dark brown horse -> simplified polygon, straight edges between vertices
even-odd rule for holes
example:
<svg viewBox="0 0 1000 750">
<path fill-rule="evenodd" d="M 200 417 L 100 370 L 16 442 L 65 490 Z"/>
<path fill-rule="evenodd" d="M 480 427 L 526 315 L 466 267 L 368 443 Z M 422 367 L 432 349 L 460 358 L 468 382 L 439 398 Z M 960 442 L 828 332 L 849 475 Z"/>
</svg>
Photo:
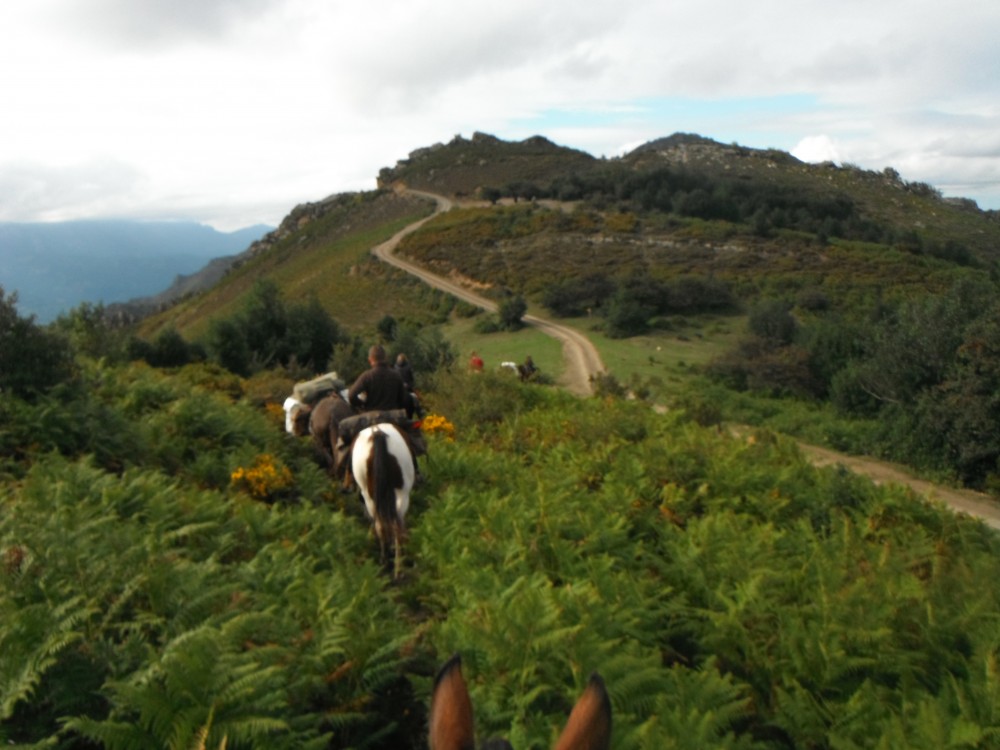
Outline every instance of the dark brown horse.
<svg viewBox="0 0 1000 750">
<path fill-rule="evenodd" d="M 341 421 L 354 415 L 354 411 L 340 394 L 331 393 L 311 407 L 298 401 L 292 403 L 286 402 L 287 419 L 286 426 L 291 425 L 290 433 L 299 436 L 310 435 L 318 458 L 333 479 L 348 484 L 349 457 L 350 447 L 341 444 L 338 426 Z"/>
<path fill-rule="evenodd" d="M 475 750 L 473 713 L 471 701 L 461 670 L 461 658 L 456 654 L 441 669 L 436 677 L 432 695 L 429 722 L 429 746 L 431 750 Z M 610 700 L 601 677 L 595 672 L 571 713 L 566 725 L 555 746 L 555 750 L 607 750 L 610 746 L 612 718 Z M 504 740 L 490 740 L 482 745 L 482 750 L 510 750 L 511 746 Z"/>
</svg>

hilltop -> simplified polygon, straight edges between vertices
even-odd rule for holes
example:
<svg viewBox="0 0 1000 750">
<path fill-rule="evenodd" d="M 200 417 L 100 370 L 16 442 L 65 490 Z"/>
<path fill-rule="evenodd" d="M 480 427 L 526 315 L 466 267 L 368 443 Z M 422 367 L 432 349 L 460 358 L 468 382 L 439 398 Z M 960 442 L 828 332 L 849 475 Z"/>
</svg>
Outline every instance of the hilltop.
<svg viewBox="0 0 1000 750">
<path fill-rule="evenodd" d="M 905 182 L 892 167 L 876 173 L 848 165 L 807 164 L 782 151 L 723 144 L 695 134 L 676 134 L 652 141 L 617 159 L 599 159 L 538 136 L 514 143 L 480 133 L 417 149 L 378 175 L 378 189 L 369 193 L 344 193 L 294 208 L 280 226 L 235 258 L 232 264 L 185 290 L 186 298 L 143 325 L 152 332 L 169 323 L 189 333 L 203 330 L 209 316 L 223 314 L 256 278 L 270 277 L 291 294 L 317 294 L 333 317 L 364 325 L 359 295 L 342 283 L 345 274 L 384 274 L 369 266 L 366 249 L 389 236 L 404 218 L 429 214 L 433 205 L 401 194 L 402 187 L 450 196 L 467 209 L 431 225 L 402 249 L 405 254 L 484 285 L 537 295 L 553 281 L 602 273 L 609 278 L 639 271 L 663 278 L 702 273 L 732 282 L 744 298 L 760 295 L 771 285 L 801 289 L 820 287 L 840 297 L 860 288 L 891 290 L 913 287 L 939 290 L 949 284 L 956 268 L 992 268 L 1000 245 L 1000 220 L 995 212 L 981 211 L 970 201 L 944 198 L 929 185 Z M 491 219 L 481 208 L 506 200 L 528 206 L 556 200 L 565 210 L 524 220 L 497 211 Z M 369 325 L 387 312 L 386 305 L 373 303 L 366 318 Z M 400 301 L 414 316 L 419 305 L 407 292 Z M 381 299 L 373 286 L 368 299 Z M 578 209 L 569 220 L 565 208 Z"/>
</svg>

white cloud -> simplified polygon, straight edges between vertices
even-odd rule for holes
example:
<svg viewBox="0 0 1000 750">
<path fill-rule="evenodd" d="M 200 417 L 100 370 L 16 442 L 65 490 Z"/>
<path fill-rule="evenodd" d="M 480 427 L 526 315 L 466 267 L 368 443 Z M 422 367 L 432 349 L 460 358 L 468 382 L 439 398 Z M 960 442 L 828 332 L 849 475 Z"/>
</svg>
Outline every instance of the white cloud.
<svg viewBox="0 0 1000 750">
<path fill-rule="evenodd" d="M 802 161 L 811 163 L 830 162 L 839 163 L 841 159 L 837 148 L 832 139 L 825 135 L 805 137 L 791 150 L 791 154 Z"/>
<path fill-rule="evenodd" d="M 304 0 L 35 0 L 0 6 L 0 27 L 8 32 L 0 51 L 0 93 L 0 218 L 27 219 L 93 213 L 195 217 L 225 228 L 258 221 L 278 222 L 294 204 L 344 190 L 372 188 L 378 171 L 417 148 L 479 130 L 510 139 L 540 133 L 559 143 L 609 157 L 650 139 L 681 130 L 750 146 L 787 148 L 803 158 L 831 158 L 871 168 L 897 167 L 905 179 L 927 181 L 949 192 L 968 188 L 985 207 L 1000 208 L 1000 79 L 996 78 L 994 30 L 1000 27 L 1000 5 L 963 0 L 945 4 L 923 0 L 846 1 L 835 5 L 809 0 L 718 0 L 681 4 L 646 0 L 461 3 L 456 0 L 375 0 L 351 4 Z"/>
</svg>

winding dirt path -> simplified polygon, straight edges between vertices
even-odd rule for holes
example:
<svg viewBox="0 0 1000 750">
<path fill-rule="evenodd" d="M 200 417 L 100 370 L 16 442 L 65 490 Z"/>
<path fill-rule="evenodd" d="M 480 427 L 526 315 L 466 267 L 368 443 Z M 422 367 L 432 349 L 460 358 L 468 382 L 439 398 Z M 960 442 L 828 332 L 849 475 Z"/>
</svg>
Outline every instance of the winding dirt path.
<svg viewBox="0 0 1000 750">
<path fill-rule="evenodd" d="M 940 501 L 956 512 L 979 518 L 992 528 L 1000 530 L 1000 503 L 987 494 L 939 486 L 917 478 L 900 466 L 863 457 L 852 456 L 800 442 L 799 447 L 807 458 L 816 466 L 842 465 L 854 472 L 868 477 L 877 484 L 894 483 L 906 486 L 930 501 Z M 565 369 L 558 383 L 573 393 L 584 397 L 592 394 L 591 376 L 605 372 L 606 368 L 597 350 L 585 336 L 572 328 L 527 314 L 523 321 L 562 342 Z M 373 248 L 372 253 L 381 260 L 417 277 L 426 283 L 469 303 L 495 313 L 497 304 L 449 278 L 440 276 L 394 254 L 401 240 L 439 213 L 450 210 L 455 203 L 443 195 L 407 189 L 406 193 L 436 201 L 435 213 L 404 228 L 388 240 Z"/>
<path fill-rule="evenodd" d="M 906 486 L 931 502 L 941 501 L 957 513 L 964 513 L 980 519 L 992 528 L 1000 530 L 1000 504 L 989 495 L 973 491 L 945 487 L 917 478 L 901 466 L 865 457 L 845 455 L 822 447 L 799 443 L 800 449 L 813 464 L 819 466 L 842 465 L 854 472 L 868 477 L 877 484 L 893 483 Z"/>
<path fill-rule="evenodd" d="M 606 368 L 596 348 L 584 335 L 569 327 L 531 315 L 525 315 L 523 322 L 562 342 L 565 369 L 557 382 L 575 395 L 587 396 L 592 394 L 591 376 L 605 372 Z M 388 240 L 372 249 L 372 253 L 381 260 L 397 267 L 419 278 L 426 283 L 469 303 L 491 312 L 497 312 L 497 304 L 453 280 L 434 273 L 394 254 L 402 238 L 415 231 L 435 215 L 451 209 L 455 203 L 444 196 L 426 192 L 406 189 L 405 193 L 434 200 L 436 204 L 435 213 L 404 228 Z"/>
</svg>

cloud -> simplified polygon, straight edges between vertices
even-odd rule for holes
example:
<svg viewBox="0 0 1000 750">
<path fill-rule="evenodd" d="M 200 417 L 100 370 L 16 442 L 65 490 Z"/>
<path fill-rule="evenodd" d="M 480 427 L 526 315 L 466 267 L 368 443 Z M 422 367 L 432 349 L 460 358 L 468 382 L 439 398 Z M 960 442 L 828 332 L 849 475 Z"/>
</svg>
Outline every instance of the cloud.
<svg viewBox="0 0 1000 750">
<path fill-rule="evenodd" d="M 203 42 L 223 38 L 239 29 L 243 24 L 260 18 L 268 11 L 283 4 L 283 0 L 172 0 L 165 2 L 157 0 L 69 0 L 48 15 L 53 25 L 99 43 L 124 48 L 158 48 L 190 41 Z"/>
<path fill-rule="evenodd" d="M 836 5 L 812 0 L 707 0 L 697 3 L 621 0 L 479 3 L 450 0 L 370 0 L 355 3 L 285 0 L 34 0 L 0 4 L 0 27 L 9 32 L 0 50 L 0 68 L 18 73 L 0 78 L 5 117 L 0 123 L 0 216 L 31 218 L 100 210 L 205 217 L 228 227 L 257 211 L 260 219 L 274 224 L 293 204 L 343 190 L 371 188 L 378 170 L 420 147 L 478 130 L 514 140 L 537 134 L 599 156 L 621 154 L 625 148 L 677 131 L 694 132 L 726 142 L 853 162 L 866 168 L 897 167 L 904 178 L 951 186 L 972 186 L 981 205 L 1000 208 L 1000 79 L 995 74 L 995 29 L 1000 27 L 1000 4 L 968 0 L 880 0 L 844 0 Z"/>
<path fill-rule="evenodd" d="M 122 197 L 144 192 L 146 185 L 146 178 L 129 164 L 109 160 L 96 160 L 60 167 L 25 161 L 6 165 L 0 172 L 0 221 L 20 221 L 28 217 L 34 221 L 62 221 L 95 216 L 112 217 L 129 205 Z"/>
<path fill-rule="evenodd" d="M 791 154 L 802 161 L 813 163 L 828 162 L 841 162 L 838 150 L 832 139 L 825 135 L 805 137 L 791 150 Z"/>
</svg>

